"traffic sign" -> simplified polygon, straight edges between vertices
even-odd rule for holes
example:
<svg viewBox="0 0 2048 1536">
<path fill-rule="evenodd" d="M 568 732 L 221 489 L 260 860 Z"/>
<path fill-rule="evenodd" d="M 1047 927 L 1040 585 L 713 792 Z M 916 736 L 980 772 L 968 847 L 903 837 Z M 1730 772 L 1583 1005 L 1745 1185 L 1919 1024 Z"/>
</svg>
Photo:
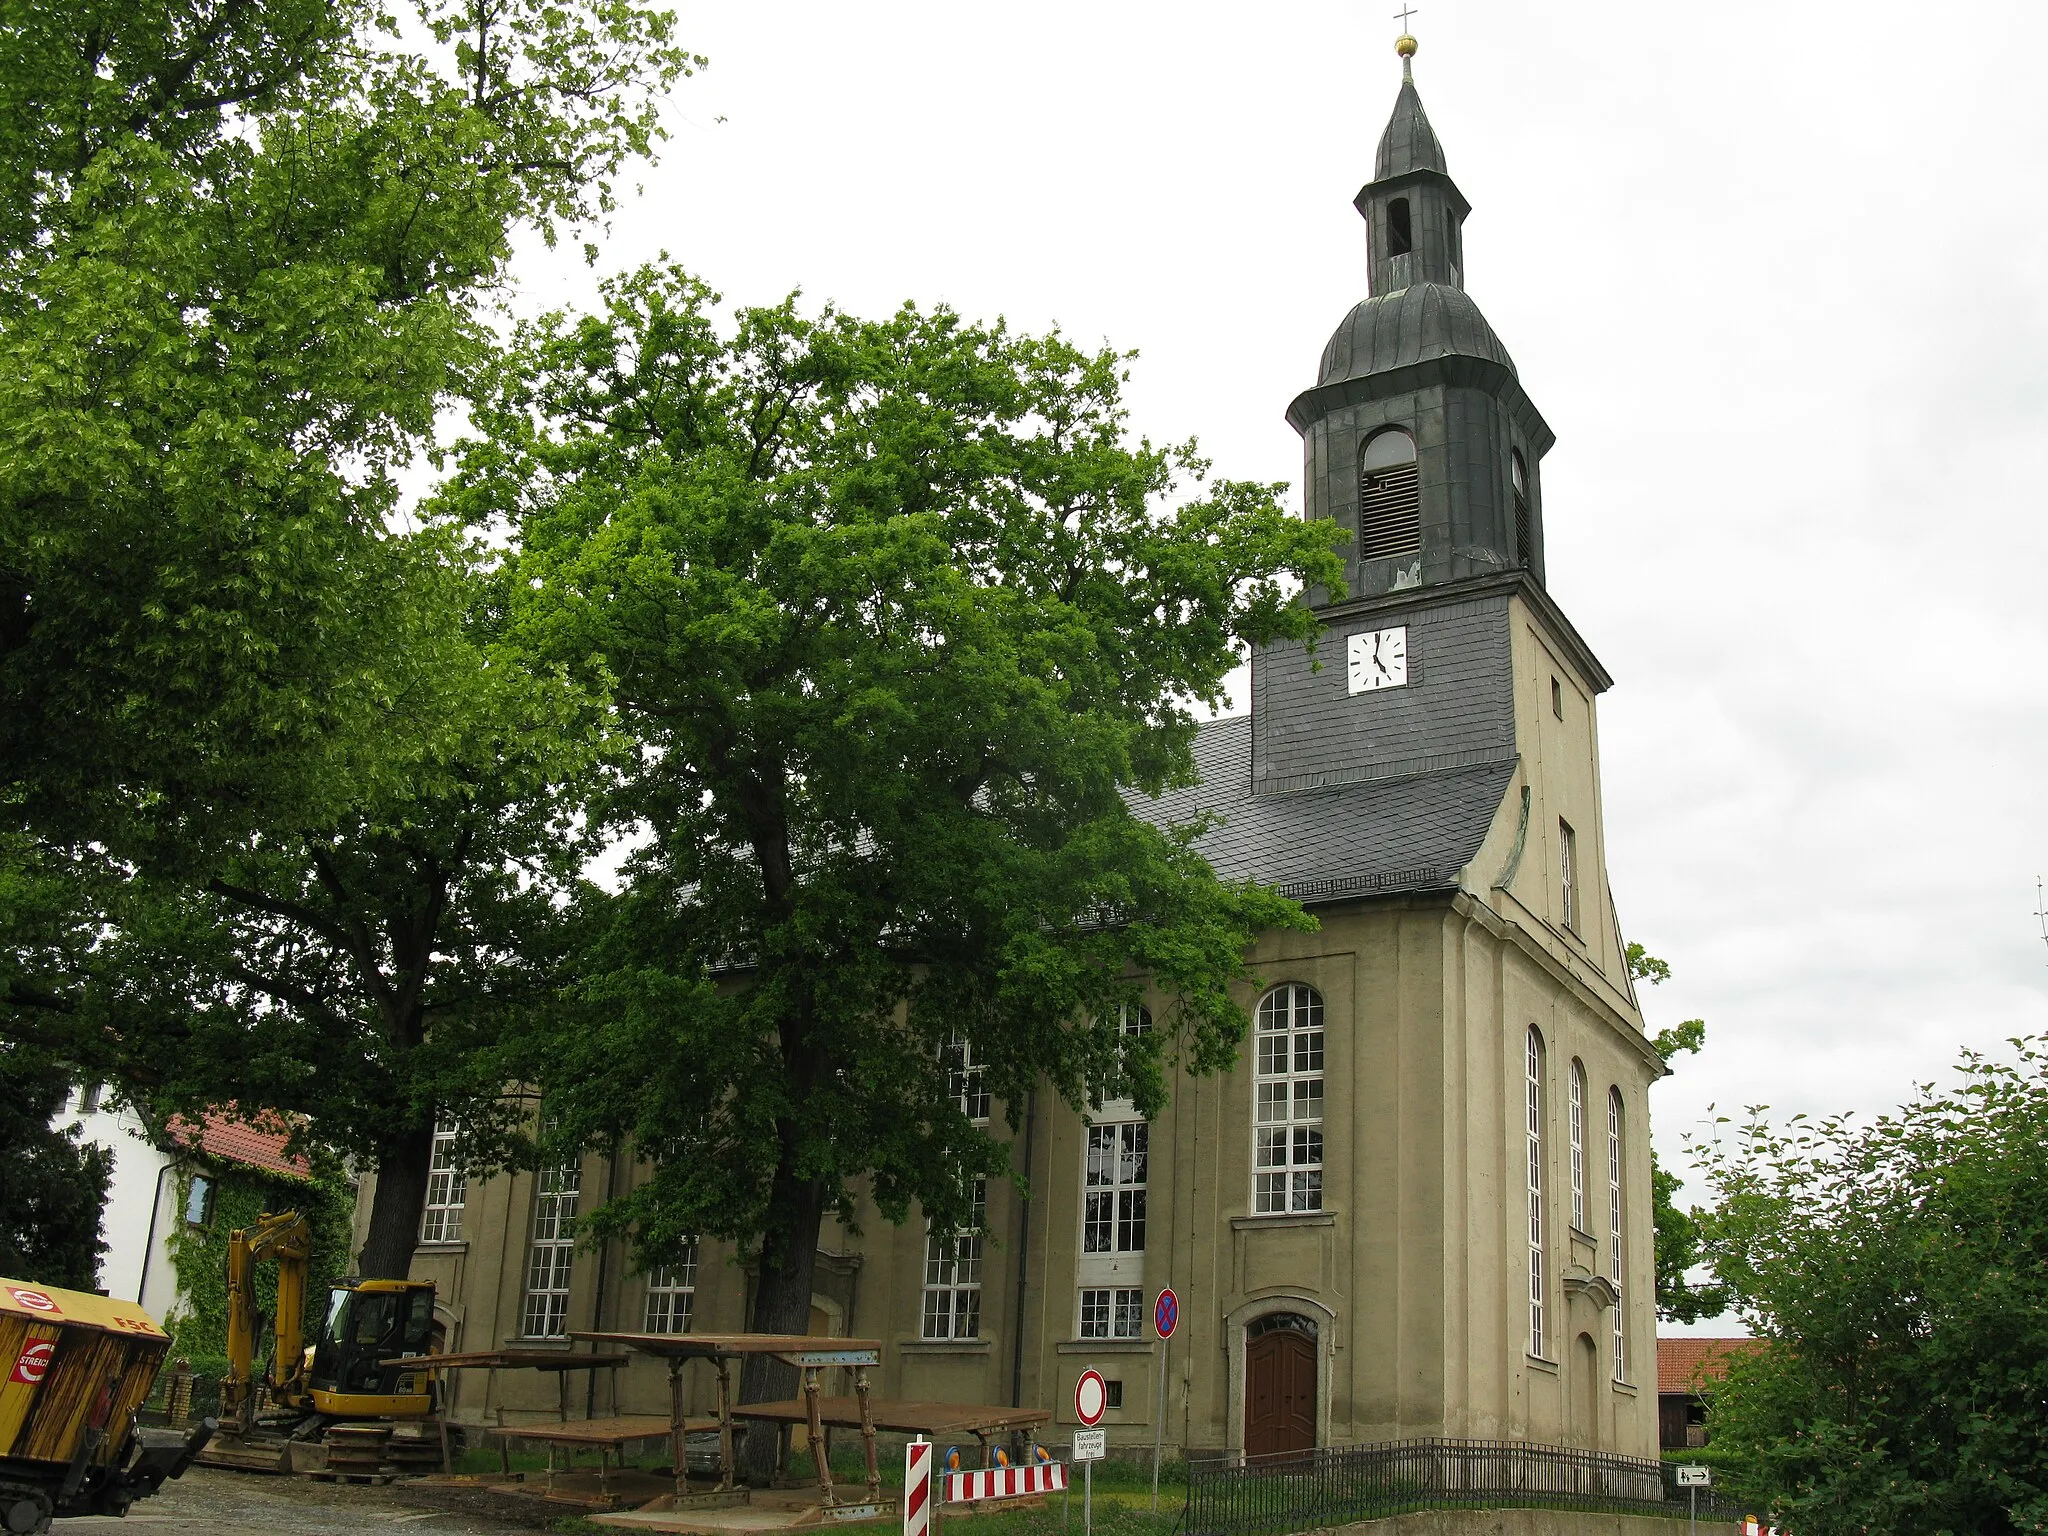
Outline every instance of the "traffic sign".
<svg viewBox="0 0 2048 1536">
<path fill-rule="evenodd" d="M 1711 1477 L 1710 1468 L 1705 1465 L 1679 1465 L 1676 1469 L 1676 1484 L 1681 1487 L 1711 1487 Z"/>
<path fill-rule="evenodd" d="M 1076 1383 L 1074 1399 L 1076 1416 L 1083 1425 L 1092 1427 L 1100 1421 L 1107 1406 L 1107 1392 L 1104 1380 L 1097 1370 L 1091 1367 L 1083 1371 Z"/>
<path fill-rule="evenodd" d="M 1162 1288 L 1158 1295 L 1155 1306 L 1155 1330 L 1160 1339 L 1170 1339 L 1176 1330 L 1179 1306 L 1177 1295 L 1171 1288 Z"/>
<path fill-rule="evenodd" d="M 1107 1431 L 1100 1429 L 1084 1429 L 1073 1432 L 1072 1459 L 1077 1462 L 1091 1462 L 1106 1458 L 1106 1447 Z"/>
<path fill-rule="evenodd" d="M 934 1445 L 921 1436 L 905 1444 L 906 1458 L 903 1509 L 903 1536 L 928 1536 L 932 1524 L 931 1515 Z"/>
</svg>

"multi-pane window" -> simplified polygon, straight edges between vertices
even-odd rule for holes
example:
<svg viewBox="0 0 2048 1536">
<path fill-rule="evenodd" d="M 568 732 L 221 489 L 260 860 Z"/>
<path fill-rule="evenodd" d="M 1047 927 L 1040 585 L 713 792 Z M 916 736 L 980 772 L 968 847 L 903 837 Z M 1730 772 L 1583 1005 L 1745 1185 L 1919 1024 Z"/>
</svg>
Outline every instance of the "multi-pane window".
<svg viewBox="0 0 2048 1536">
<path fill-rule="evenodd" d="M 986 1220 L 986 1180 L 980 1177 L 972 1181 L 970 1225 L 948 1234 L 927 1233 L 921 1336 L 927 1339 L 970 1339 L 979 1335 L 983 1232 Z"/>
<path fill-rule="evenodd" d="M 975 1061 L 970 1043 L 964 1035 L 956 1034 L 944 1047 L 943 1057 L 948 1075 L 948 1092 L 970 1122 L 983 1123 L 990 1118 L 991 1096 L 985 1084 L 986 1066 Z"/>
<path fill-rule="evenodd" d="M 1563 926 L 1574 931 L 1578 928 L 1577 864 L 1575 831 L 1567 822 L 1559 820 L 1560 846 L 1561 908 Z"/>
<path fill-rule="evenodd" d="M 1084 1339 L 1136 1339 L 1144 1336 L 1145 1292 L 1142 1287 L 1115 1287 L 1111 1288 L 1083 1288 L 1080 1292 L 1080 1337 Z"/>
<path fill-rule="evenodd" d="M 1588 1232 L 1586 1201 L 1586 1169 L 1585 1146 L 1586 1087 L 1583 1066 L 1576 1059 L 1572 1062 L 1569 1083 L 1569 1148 L 1571 1191 L 1571 1226 L 1581 1232 Z"/>
<path fill-rule="evenodd" d="M 688 1243 L 681 1259 L 675 1264 L 656 1267 L 649 1276 L 646 1298 L 644 1331 L 653 1334 L 681 1334 L 689 1331 L 693 1310 L 695 1277 L 697 1265 L 697 1243 L 693 1237 Z"/>
<path fill-rule="evenodd" d="M 1545 1352 L 1545 1228 L 1543 1204 L 1543 1045 L 1538 1031 L 1532 1025 L 1526 1033 L 1525 1090 L 1527 1161 L 1527 1214 L 1529 1294 L 1529 1354 L 1542 1358 Z"/>
<path fill-rule="evenodd" d="M 522 1317 L 522 1335 L 529 1338 L 562 1337 L 565 1332 L 574 1243 L 571 1227 L 580 1194 L 580 1164 L 573 1160 L 541 1171 L 537 1177 L 530 1242 L 525 1302 Z"/>
<path fill-rule="evenodd" d="M 1624 1270 L 1623 1174 L 1622 1157 L 1622 1105 L 1619 1090 L 1611 1087 L 1608 1099 L 1607 1130 L 1610 1278 L 1618 1294 L 1623 1290 Z M 1627 1381 L 1626 1308 L 1619 1294 L 1614 1308 L 1613 1337 L 1613 1372 L 1616 1382 Z"/>
<path fill-rule="evenodd" d="M 1084 1254 L 1141 1253 L 1145 1249 L 1148 1164 L 1149 1125 L 1143 1121 L 1089 1126 L 1084 1195 L 1083 1250 Z"/>
<path fill-rule="evenodd" d="M 427 1192 L 419 1241 L 423 1243 L 452 1243 L 462 1240 L 463 1214 L 466 1197 L 466 1176 L 455 1156 L 460 1124 L 451 1118 L 443 1117 L 436 1122 Z"/>
<path fill-rule="evenodd" d="M 1299 984 L 1282 986 L 1264 996 L 1257 1011 L 1257 1062 L 1253 1208 L 1256 1213 L 1307 1212 L 1322 1209 L 1324 1020 L 1323 1000 L 1313 988 Z"/>
</svg>

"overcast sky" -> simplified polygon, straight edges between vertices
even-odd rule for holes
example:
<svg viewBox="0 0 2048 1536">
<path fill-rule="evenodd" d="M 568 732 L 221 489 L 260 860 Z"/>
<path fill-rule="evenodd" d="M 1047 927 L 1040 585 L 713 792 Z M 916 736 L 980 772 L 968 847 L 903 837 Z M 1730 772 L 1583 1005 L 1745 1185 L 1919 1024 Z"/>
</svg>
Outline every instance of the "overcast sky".
<svg viewBox="0 0 2048 1536">
<path fill-rule="evenodd" d="M 2048 364 L 2048 6 L 2033 3 L 1729 5 L 1440 0 L 1416 8 L 1417 86 L 1472 211 L 1468 283 L 1559 439 L 1544 465 L 1550 590 L 1618 681 L 1600 705 L 1610 874 L 1626 933 L 1673 963 L 1675 980 L 1646 999 L 1653 1027 L 1704 1015 L 1710 1044 L 1653 1093 L 1656 1142 L 1671 1160 L 1711 1105 L 1879 1111 L 1947 1071 L 1959 1048 L 2048 1028 L 2048 952 L 2035 916 L 2035 876 L 2048 868 Z M 674 95 L 664 158 L 614 221 L 600 271 L 670 252 L 737 302 L 772 301 L 791 288 L 871 314 L 910 298 L 1139 351 L 1130 392 L 1138 428 L 1159 440 L 1197 436 L 1223 475 L 1298 481 L 1299 441 L 1281 415 L 1365 283 L 1365 229 L 1351 207 L 1399 85 L 1392 0 L 1356 5 L 798 3 L 684 4 L 683 39 L 712 65 Z M 529 266 L 537 299 L 582 301 L 593 277 L 561 257 Z"/>
</svg>

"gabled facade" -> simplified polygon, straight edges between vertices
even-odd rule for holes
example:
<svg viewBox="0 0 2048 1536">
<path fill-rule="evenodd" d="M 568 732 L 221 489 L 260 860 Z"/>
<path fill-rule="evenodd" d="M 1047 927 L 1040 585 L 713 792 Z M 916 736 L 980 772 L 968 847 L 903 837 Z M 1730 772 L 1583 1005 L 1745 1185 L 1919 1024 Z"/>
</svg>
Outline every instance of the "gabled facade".
<svg viewBox="0 0 2048 1536">
<path fill-rule="evenodd" d="M 1148 809 L 1162 820 L 1217 814 L 1202 848 L 1222 873 L 1275 885 L 1315 911 L 1320 931 L 1262 937 L 1242 996 L 1255 1028 L 1232 1074 L 1173 1081 L 1171 1108 L 1147 1124 L 1126 1104 L 1084 1118 L 1042 1096 L 1026 1108 L 1015 1156 L 1033 1196 L 990 1185 L 981 1237 L 936 1237 L 865 1214 L 862 1238 L 828 1230 L 820 1260 L 813 1328 L 889 1340 L 880 1389 L 892 1397 L 1048 1405 L 1068 1424 L 1075 1376 L 1092 1364 L 1112 1383 L 1112 1438 L 1175 1447 L 1264 1451 L 1422 1435 L 1532 1440 L 1655 1455 L 1657 1419 L 1647 1087 L 1662 1068 L 1645 1039 L 1605 874 L 1596 702 L 1611 679 L 1544 589 L 1542 461 L 1553 437 L 1462 281 L 1467 208 L 1405 68 L 1401 93 L 1358 206 L 1366 222 L 1367 296 L 1341 323 L 1288 417 L 1304 438 L 1305 516 L 1339 520 L 1356 536 L 1346 598 L 1310 593 L 1327 628 L 1315 652 L 1275 645 L 1253 658 L 1252 714 L 1203 728 L 1199 782 Z M 441 1282 L 452 1348 L 580 1328 L 741 1327 L 746 1275 L 707 1242 L 689 1275 L 633 1276 L 619 1254 L 569 1254 L 556 1233 L 567 1208 L 623 1189 L 636 1170 L 591 1159 L 576 1169 L 473 1186 L 458 1238 L 423 1246 L 415 1272 Z M 554 1412 L 552 1389 L 502 1372 L 495 1383 L 460 1384 L 462 1416 Z M 588 1389 L 594 1411 L 662 1411 L 664 1382 L 637 1366 Z M 1182 1318 L 1162 1379 L 1152 1300 L 1170 1284 Z M 963 1063 L 962 1099 L 982 1115 L 991 1107 Z"/>
</svg>

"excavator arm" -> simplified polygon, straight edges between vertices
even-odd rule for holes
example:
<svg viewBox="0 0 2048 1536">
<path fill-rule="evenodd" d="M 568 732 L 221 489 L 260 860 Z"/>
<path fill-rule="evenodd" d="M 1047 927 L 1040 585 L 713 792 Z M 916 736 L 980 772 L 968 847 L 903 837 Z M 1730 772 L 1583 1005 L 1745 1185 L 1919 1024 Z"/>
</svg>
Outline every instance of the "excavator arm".
<svg viewBox="0 0 2048 1536">
<path fill-rule="evenodd" d="M 253 1225 L 230 1233 L 227 1260 L 228 1327 L 227 1332 L 228 1373 L 221 1385 L 222 1415 L 239 1421 L 245 1431 L 253 1425 L 255 1405 L 255 1361 L 262 1320 L 255 1288 L 255 1265 L 269 1259 L 278 1264 L 277 1308 L 274 1321 L 275 1351 L 271 1386 L 273 1398 L 282 1406 L 300 1406 L 307 1398 L 303 1354 L 303 1320 L 312 1233 L 309 1221 L 297 1212 L 263 1213 Z"/>
</svg>

